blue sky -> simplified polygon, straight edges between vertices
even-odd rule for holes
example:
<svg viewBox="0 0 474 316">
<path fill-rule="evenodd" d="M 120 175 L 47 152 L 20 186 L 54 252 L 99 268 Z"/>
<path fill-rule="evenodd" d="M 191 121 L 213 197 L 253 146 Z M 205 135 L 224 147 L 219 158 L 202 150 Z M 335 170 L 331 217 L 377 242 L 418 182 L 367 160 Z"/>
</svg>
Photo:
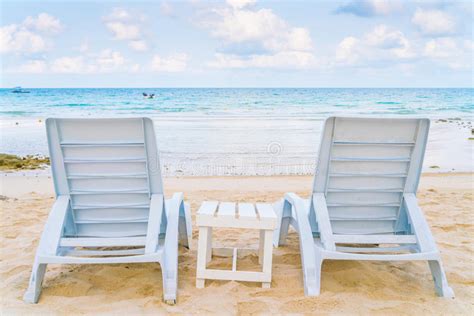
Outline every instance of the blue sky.
<svg viewBox="0 0 474 316">
<path fill-rule="evenodd" d="M 1 87 L 23 86 L 28 87 L 468 87 L 473 86 L 473 1 L 405 1 L 391 0 L 329 1 L 267 1 L 245 0 L 210 1 L 195 0 L 169 1 L 120 1 L 2 1 L 0 31 Z"/>
</svg>

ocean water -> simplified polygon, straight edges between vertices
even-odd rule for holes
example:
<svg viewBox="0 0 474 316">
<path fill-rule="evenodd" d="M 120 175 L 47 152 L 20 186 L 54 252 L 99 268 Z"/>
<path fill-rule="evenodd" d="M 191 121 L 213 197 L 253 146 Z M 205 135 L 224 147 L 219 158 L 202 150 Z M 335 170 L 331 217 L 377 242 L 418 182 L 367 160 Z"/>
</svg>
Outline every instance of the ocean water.
<svg viewBox="0 0 474 316">
<path fill-rule="evenodd" d="M 19 94 L 11 93 L 11 89 L 0 89 L 0 116 L 5 117 L 46 117 L 61 114 L 75 116 L 128 116 L 144 115 L 154 117 L 172 114 L 191 115 L 205 115 L 271 116 L 286 117 L 290 116 L 322 118 L 329 115 L 348 114 L 383 115 L 387 114 L 398 115 L 422 115 L 434 118 L 449 116 L 458 117 L 472 117 L 474 89 L 305 89 L 280 88 L 260 89 L 215 89 L 207 88 L 185 89 L 147 89 L 28 89 L 29 94 Z M 141 96 L 143 92 L 156 94 L 154 99 L 146 99 Z"/>
<path fill-rule="evenodd" d="M 0 89 L 1 151 L 16 154 L 48 154 L 43 120 L 48 117 L 113 117 L 146 116 L 154 118 L 164 173 L 168 175 L 262 175 L 285 174 L 313 174 L 323 120 L 331 115 L 417 116 L 430 117 L 433 121 L 425 166 L 425 170 L 437 165 L 436 171 L 471 171 L 473 154 L 470 138 L 474 105 L 474 89 L 312 89 L 308 88 L 228 89 L 196 88 L 184 89 L 28 89 L 31 93 L 21 94 L 11 93 L 11 89 Z M 154 99 L 144 99 L 142 92 L 155 94 Z M 439 123 L 439 119 L 451 121 Z"/>
</svg>

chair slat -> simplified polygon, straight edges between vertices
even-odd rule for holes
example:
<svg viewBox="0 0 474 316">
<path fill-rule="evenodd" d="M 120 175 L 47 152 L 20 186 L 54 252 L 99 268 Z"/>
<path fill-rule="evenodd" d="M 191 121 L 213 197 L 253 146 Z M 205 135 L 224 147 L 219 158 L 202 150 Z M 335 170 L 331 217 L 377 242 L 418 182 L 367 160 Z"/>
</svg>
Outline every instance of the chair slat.
<svg viewBox="0 0 474 316">
<path fill-rule="evenodd" d="M 91 220 L 93 219 L 87 220 L 76 220 L 75 223 L 78 224 L 114 224 L 135 223 L 144 223 L 148 222 L 148 217 L 138 217 L 136 218 L 116 218 L 106 219 L 108 218 L 103 219 L 99 219 Z"/>
<path fill-rule="evenodd" d="M 97 256 L 124 256 L 137 255 L 141 255 L 145 253 L 144 248 L 137 248 L 139 249 L 135 249 L 113 250 L 77 250 L 77 249 L 65 251 L 65 255 L 72 256 L 79 256 L 77 257 L 86 256 L 90 257 Z"/>
<path fill-rule="evenodd" d="M 64 159 L 64 162 L 69 164 L 78 163 L 137 163 L 137 162 L 141 163 L 145 163 L 146 159 L 142 157 L 130 157 L 128 158 L 103 159 L 99 158 L 77 159 L 73 158 Z"/>
<path fill-rule="evenodd" d="M 333 157 L 332 156 L 331 161 L 337 161 L 358 162 L 409 162 L 411 158 L 407 157 L 395 157 L 389 158 L 369 157 Z"/>
<path fill-rule="evenodd" d="M 404 173 L 352 173 L 346 172 L 348 173 L 330 173 L 329 176 L 332 177 L 389 177 L 402 178 L 406 178 L 408 174 Z"/>
<path fill-rule="evenodd" d="M 126 222 L 122 223 L 106 223 L 82 224 L 76 223 L 76 236 L 83 237 L 102 237 L 106 238 L 115 237 L 126 237 L 141 236 L 145 236 L 147 232 L 147 222 Z"/>
<path fill-rule="evenodd" d="M 125 208 L 137 208 L 139 209 L 148 208 L 151 206 L 148 204 L 137 203 L 121 204 L 108 203 L 106 204 L 76 204 L 73 206 L 74 210 L 80 210 L 101 209 L 106 209 Z"/>
<path fill-rule="evenodd" d="M 105 179 L 124 178 L 133 178 L 146 179 L 148 174 L 144 173 L 134 173 L 112 174 L 90 174 L 84 173 L 86 174 L 69 174 L 67 178 L 71 180 L 76 179 L 99 179 L 103 178 Z"/>
<path fill-rule="evenodd" d="M 149 207 L 137 208 L 130 207 L 126 208 L 101 208 L 79 209 L 73 209 L 74 214 L 74 218 L 76 221 L 103 221 L 107 220 L 114 221 L 112 220 L 121 221 L 133 221 L 143 219 L 148 220 L 149 212 Z"/>
<path fill-rule="evenodd" d="M 382 189 L 364 188 L 359 188 L 355 189 L 349 188 L 330 188 L 326 191 L 329 192 L 333 192 L 340 193 L 344 192 L 355 193 L 359 192 L 370 193 L 370 192 L 377 193 L 399 193 L 403 192 L 403 188 Z"/>
<path fill-rule="evenodd" d="M 69 141 L 67 142 L 62 142 L 59 144 L 63 147 L 117 147 L 144 147 L 145 143 L 143 142 L 98 142 L 100 141 L 94 142 L 87 142 L 73 141 Z"/>
<path fill-rule="evenodd" d="M 74 190 L 70 191 L 71 196 L 72 195 L 92 195 L 113 194 L 148 194 L 149 192 L 147 188 L 142 188 L 144 189 L 134 189 L 114 190 Z"/>
<path fill-rule="evenodd" d="M 121 238 L 61 238 L 60 242 L 60 246 L 65 247 L 107 247 L 130 246 L 144 246 L 146 242 L 146 237 L 123 237 Z"/>
<path fill-rule="evenodd" d="M 342 235 L 334 234 L 333 236 L 335 243 L 360 244 L 416 244 L 417 240 L 415 235 Z"/>
<path fill-rule="evenodd" d="M 335 145 L 365 145 L 386 146 L 414 146 L 415 142 L 380 142 L 360 141 L 349 141 L 339 140 L 332 143 Z"/>
</svg>

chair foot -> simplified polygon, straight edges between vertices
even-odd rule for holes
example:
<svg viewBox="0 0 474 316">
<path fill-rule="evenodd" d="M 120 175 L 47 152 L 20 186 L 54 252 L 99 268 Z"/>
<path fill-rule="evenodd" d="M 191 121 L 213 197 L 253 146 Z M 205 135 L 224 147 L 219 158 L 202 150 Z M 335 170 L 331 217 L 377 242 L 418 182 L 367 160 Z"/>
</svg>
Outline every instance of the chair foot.
<svg viewBox="0 0 474 316">
<path fill-rule="evenodd" d="M 320 294 L 321 282 L 321 272 L 323 260 L 319 259 L 317 259 L 315 263 L 315 265 L 314 269 L 304 271 L 304 291 L 306 296 L 319 296 Z"/>
<path fill-rule="evenodd" d="M 177 273 L 174 271 L 168 270 L 170 265 L 162 263 L 163 288 L 163 299 L 165 302 L 168 301 L 176 301 L 177 295 Z"/>
<path fill-rule="evenodd" d="M 438 295 L 438 296 L 448 298 L 454 298 L 454 292 L 448 283 L 442 264 L 440 260 L 428 260 L 429 265 L 434 281 L 435 285 L 435 289 Z"/>
<path fill-rule="evenodd" d="M 30 279 L 28 288 L 26 292 L 23 297 L 24 301 L 27 303 L 35 304 L 38 302 L 41 291 L 42 284 L 46 270 L 46 264 L 39 264 L 35 262 L 33 266 L 32 273 Z"/>
</svg>

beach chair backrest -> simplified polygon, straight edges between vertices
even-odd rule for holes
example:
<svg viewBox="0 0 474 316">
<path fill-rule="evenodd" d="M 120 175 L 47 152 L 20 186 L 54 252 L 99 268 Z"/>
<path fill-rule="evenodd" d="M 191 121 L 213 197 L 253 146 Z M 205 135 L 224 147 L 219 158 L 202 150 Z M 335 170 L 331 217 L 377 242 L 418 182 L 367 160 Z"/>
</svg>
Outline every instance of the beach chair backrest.
<svg viewBox="0 0 474 316">
<path fill-rule="evenodd" d="M 416 193 L 421 171 L 429 129 L 429 120 L 414 118 L 374 118 L 332 117 L 326 120 L 322 136 L 314 183 L 313 193 L 325 193 L 330 221 L 334 234 L 381 234 L 397 232 L 397 220 L 400 213 L 403 193 Z"/>
<path fill-rule="evenodd" d="M 48 141 L 55 191 L 57 195 L 69 195 L 71 199 L 71 215 L 68 220 L 73 223 L 67 226 L 66 233 L 79 237 L 122 237 L 146 235 L 151 194 L 162 194 L 163 190 L 158 153 L 153 123 L 149 118 L 99 119 L 68 119 L 48 118 L 46 122 Z"/>
</svg>

